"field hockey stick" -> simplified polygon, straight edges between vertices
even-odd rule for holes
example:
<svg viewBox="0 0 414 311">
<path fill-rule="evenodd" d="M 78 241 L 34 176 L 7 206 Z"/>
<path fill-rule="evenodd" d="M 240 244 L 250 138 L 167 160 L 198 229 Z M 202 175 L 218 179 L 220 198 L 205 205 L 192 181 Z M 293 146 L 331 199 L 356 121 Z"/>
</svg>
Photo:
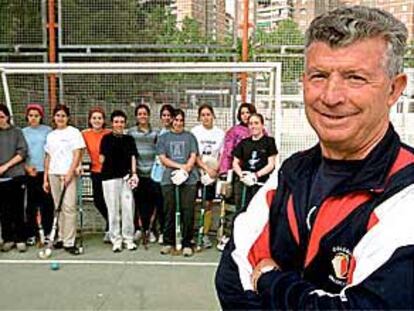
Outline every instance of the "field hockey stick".
<svg viewBox="0 0 414 311">
<path fill-rule="evenodd" d="M 41 251 L 39 251 L 38 256 L 41 259 L 45 259 L 49 258 L 52 254 L 53 246 L 54 241 L 57 234 L 58 226 L 58 222 L 60 213 L 67 187 L 68 186 L 64 185 L 59 199 L 58 205 L 55 207 L 54 212 L 54 216 L 53 220 L 52 227 L 49 237 L 49 241 Z"/>
<path fill-rule="evenodd" d="M 203 185 L 202 190 L 202 200 L 200 210 L 199 227 L 198 231 L 197 242 L 196 251 L 199 252 L 202 250 L 203 239 L 204 233 L 204 217 L 205 213 L 206 195 L 206 185 Z"/>
<path fill-rule="evenodd" d="M 181 239 L 181 226 L 180 203 L 180 199 L 179 186 L 176 185 L 175 188 L 175 237 L 175 249 L 176 253 L 180 252 L 182 248 Z"/>
<path fill-rule="evenodd" d="M 241 208 L 242 209 L 244 209 L 246 204 L 247 192 L 247 187 L 244 183 L 243 186 L 242 193 Z M 266 183 L 261 182 L 257 182 L 253 185 L 262 186 Z"/>
<path fill-rule="evenodd" d="M 245 206 L 246 202 L 247 190 L 247 186 L 243 183 L 242 191 L 242 195 L 241 202 L 240 210 L 243 210 Z"/>
<path fill-rule="evenodd" d="M 83 254 L 84 250 L 83 227 L 83 218 L 84 214 L 83 205 L 83 201 L 82 197 L 83 191 L 83 184 L 82 175 L 80 174 L 78 178 L 77 191 L 77 199 L 78 203 L 79 219 L 80 226 L 79 233 L 79 244 L 78 248 L 80 254 Z"/>
<path fill-rule="evenodd" d="M 141 215 L 139 212 L 140 224 L 140 225 L 142 229 L 142 243 L 144 247 L 145 250 L 148 250 L 149 236 L 148 238 L 149 232 L 149 228 L 147 231 L 144 227 L 144 221 L 143 223 Z"/>
<path fill-rule="evenodd" d="M 217 232 L 217 240 L 219 241 L 223 238 L 224 232 L 225 220 L 226 212 L 226 208 L 225 197 L 222 193 L 221 198 L 220 207 L 219 226 Z"/>
<path fill-rule="evenodd" d="M 36 212 L 36 222 L 38 230 L 38 236 L 37 247 L 39 248 L 43 248 L 45 244 L 45 236 L 43 227 L 42 222 L 42 218 L 41 214 L 40 207 L 37 207 Z"/>
</svg>

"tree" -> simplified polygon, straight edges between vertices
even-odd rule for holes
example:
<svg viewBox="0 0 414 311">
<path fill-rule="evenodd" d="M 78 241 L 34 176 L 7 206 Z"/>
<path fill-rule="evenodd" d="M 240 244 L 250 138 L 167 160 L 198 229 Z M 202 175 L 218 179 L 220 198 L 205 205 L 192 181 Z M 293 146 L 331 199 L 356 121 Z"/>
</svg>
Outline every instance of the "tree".
<svg viewBox="0 0 414 311">
<path fill-rule="evenodd" d="M 271 32 L 266 32 L 259 28 L 256 34 L 255 55 L 261 59 L 266 59 L 266 57 L 262 57 L 261 54 L 265 54 L 267 55 L 272 54 L 275 55 L 271 57 L 271 61 L 280 61 L 282 64 L 282 81 L 285 82 L 298 81 L 303 70 L 303 54 L 304 36 L 301 32 L 297 24 L 292 19 L 288 19 L 280 22 L 275 30 Z M 294 46 L 296 47 L 289 48 L 289 46 Z M 268 61 L 270 57 L 267 56 Z M 282 46 L 285 48 L 282 50 Z"/>
</svg>

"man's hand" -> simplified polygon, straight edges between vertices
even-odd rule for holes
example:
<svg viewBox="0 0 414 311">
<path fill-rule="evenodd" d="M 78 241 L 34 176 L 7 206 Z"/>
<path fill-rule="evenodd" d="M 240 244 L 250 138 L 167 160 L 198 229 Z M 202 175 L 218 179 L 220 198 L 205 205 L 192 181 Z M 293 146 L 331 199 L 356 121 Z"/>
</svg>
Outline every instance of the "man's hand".
<svg viewBox="0 0 414 311">
<path fill-rule="evenodd" d="M 240 180 L 247 186 L 249 187 L 255 185 L 257 182 L 257 177 L 255 173 L 248 171 L 243 171 L 242 174 L 242 176 Z"/>
<path fill-rule="evenodd" d="M 253 285 L 254 291 L 257 291 L 257 284 L 259 279 L 262 274 L 270 271 L 273 270 L 279 269 L 279 267 L 273 259 L 269 258 L 264 258 L 266 259 L 262 259 L 259 263 L 254 269 L 251 276 L 251 281 Z"/>
<path fill-rule="evenodd" d="M 186 170 L 182 169 L 177 169 L 179 170 L 174 170 L 171 174 L 171 180 L 173 183 L 173 184 L 178 186 L 185 182 L 188 178 L 189 175 L 188 174 Z"/>
</svg>

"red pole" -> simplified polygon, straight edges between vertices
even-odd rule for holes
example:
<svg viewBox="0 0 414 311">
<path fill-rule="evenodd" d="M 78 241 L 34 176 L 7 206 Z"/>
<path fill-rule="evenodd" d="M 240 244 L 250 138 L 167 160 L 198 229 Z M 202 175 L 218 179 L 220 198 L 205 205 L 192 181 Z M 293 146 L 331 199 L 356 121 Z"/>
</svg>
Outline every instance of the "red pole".
<svg viewBox="0 0 414 311">
<path fill-rule="evenodd" d="M 47 24 L 49 37 L 48 45 L 48 49 L 49 63 L 56 63 L 56 39 L 55 26 L 56 28 L 55 19 L 55 4 L 54 0 L 49 0 L 48 3 L 48 26 Z M 56 74 L 49 74 L 49 98 L 50 112 L 52 112 L 56 105 L 56 100 L 57 98 L 56 93 Z"/>
<path fill-rule="evenodd" d="M 242 37 L 242 62 L 247 62 L 248 60 L 248 56 L 249 52 L 248 47 L 249 25 L 249 0 L 244 0 L 243 3 L 243 16 Z M 242 73 L 241 76 L 241 91 L 242 103 L 246 102 L 247 96 L 247 73 Z"/>
</svg>

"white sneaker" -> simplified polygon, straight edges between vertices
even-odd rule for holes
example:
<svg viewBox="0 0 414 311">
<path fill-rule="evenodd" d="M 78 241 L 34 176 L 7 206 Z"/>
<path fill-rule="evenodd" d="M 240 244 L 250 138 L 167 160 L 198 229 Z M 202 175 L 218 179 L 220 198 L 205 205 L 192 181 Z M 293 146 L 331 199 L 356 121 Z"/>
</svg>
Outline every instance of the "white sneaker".
<svg viewBox="0 0 414 311">
<path fill-rule="evenodd" d="M 29 237 L 26 242 L 27 245 L 30 246 L 34 246 L 36 243 L 36 237 L 34 236 L 30 237 Z"/>
<path fill-rule="evenodd" d="M 191 257 L 193 255 L 193 251 L 192 248 L 188 247 L 184 247 L 183 249 L 183 253 L 182 251 L 184 257 Z"/>
<path fill-rule="evenodd" d="M 165 245 L 161 248 L 160 253 L 160 254 L 165 255 L 170 254 L 172 251 L 173 247 L 170 245 Z"/>
<path fill-rule="evenodd" d="M 110 234 L 108 231 L 106 232 L 105 233 L 103 238 L 103 242 L 108 244 L 111 243 Z"/>
<path fill-rule="evenodd" d="M 150 243 L 154 243 L 157 242 L 157 239 L 155 235 L 152 231 L 150 231 L 149 236 L 149 241 Z"/>
<path fill-rule="evenodd" d="M 135 234 L 134 235 L 134 241 L 139 241 L 141 239 L 142 235 L 142 234 L 141 230 L 136 230 Z"/>
<path fill-rule="evenodd" d="M 20 242 L 16 244 L 16 249 L 17 247 L 18 252 L 25 252 L 27 251 L 27 247 L 25 242 Z"/>
<path fill-rule="evenodd" d="M 158 238 L 158 244 L 162 245 L 164 243 L 163 238 L 163 234 L 160 234 Z"/>
<path fill-rule="evenodd" d="M 130 241 L 125 241 L 123 242 L 126 248 L 127 249 L 131 251 L 133 251 L 137 249 L 137 245 L 134 242 Z"/>
<path fill-rule="evenodd" d="M 229 242 L 230 238 L 225 236 L 223 236 L 217 245 L 217 249 L 220 251 L 223 251 L 227 243 Z"/>
<path fill-rule="evenodd" d="M 212 247 L 212 243 L 207 235 L 204 235 L 203 238 L 203 248 L 204 248 L 208 249 Z"/>
<path fill-rule="evenodd" d="M 113 252 L 117 253 L 122 251 L 122 243 L 114 243 L 112 249 Z"/>
</svg>

